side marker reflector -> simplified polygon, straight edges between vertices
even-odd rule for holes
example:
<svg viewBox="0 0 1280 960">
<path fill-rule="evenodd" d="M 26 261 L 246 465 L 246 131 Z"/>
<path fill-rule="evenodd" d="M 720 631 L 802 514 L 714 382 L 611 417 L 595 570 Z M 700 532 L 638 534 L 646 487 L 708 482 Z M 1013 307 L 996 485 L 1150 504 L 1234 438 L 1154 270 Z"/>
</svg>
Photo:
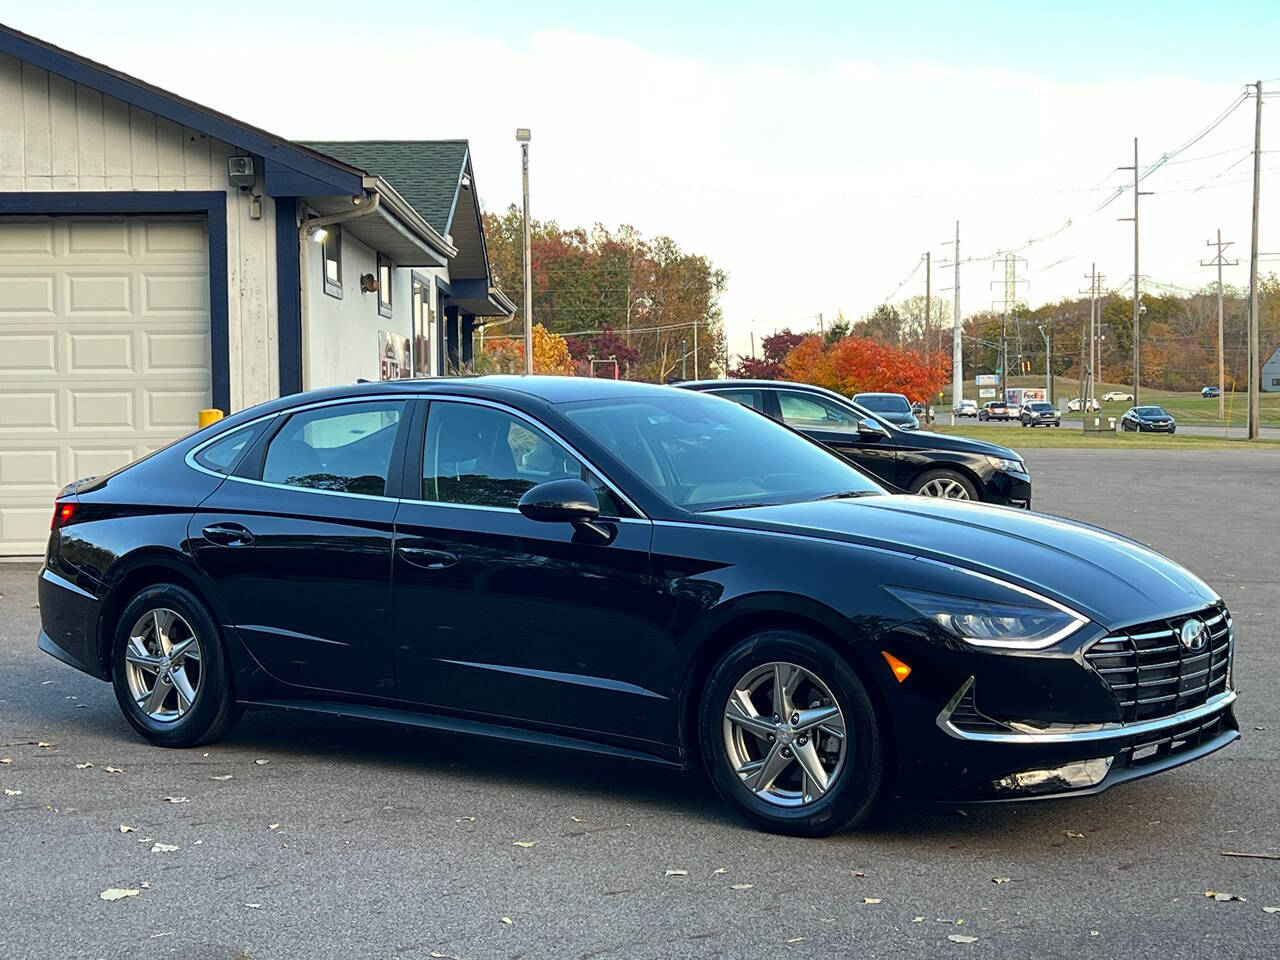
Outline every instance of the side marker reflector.
<svg viewBox="0 0 1280 960">
<path fill-rule="evenodd" d="M 882 651 L 882 655 L 891 669 L 897 681 L 901 683 L 906 680 L 912 670 L 910 666 L 886 651 Z"/>
</svg>

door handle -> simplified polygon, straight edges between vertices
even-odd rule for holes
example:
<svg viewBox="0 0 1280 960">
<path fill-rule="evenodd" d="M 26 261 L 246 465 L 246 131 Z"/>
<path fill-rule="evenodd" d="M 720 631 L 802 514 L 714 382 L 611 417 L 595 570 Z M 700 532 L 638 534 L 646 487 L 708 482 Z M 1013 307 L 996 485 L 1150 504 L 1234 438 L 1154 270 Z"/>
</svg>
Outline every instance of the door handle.
<svg viewBox="0 0 1280 960">
<path fill-rule="evenodd" d="M 222 545 L 247 545 L 254 541 L 254 535 L 244 526 L 234 523 L 223 523 L 219 524 L 212 524 L 203 528 L 202 534 L 205 539 L 212 543 Z"/>
<path fill-rule="evenodd" d="M 436 570 L 445 569 L 454 565 L 458 560 L 457 556 L 446 551 L 419 547 L 400 546 L 398 551 L 408 563 L 429 570 Z"/>
</svg>

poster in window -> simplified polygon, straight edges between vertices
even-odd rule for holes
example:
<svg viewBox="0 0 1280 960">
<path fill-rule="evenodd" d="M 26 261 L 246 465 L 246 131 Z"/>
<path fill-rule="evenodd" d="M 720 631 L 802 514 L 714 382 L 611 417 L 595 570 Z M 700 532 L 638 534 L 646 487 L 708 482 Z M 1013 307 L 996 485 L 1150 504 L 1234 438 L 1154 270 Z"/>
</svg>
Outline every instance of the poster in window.
<svg viewBox="0 0 1280 960">
<path fill-rule="evenodd" d="M 409 339 L 387 331 L 378 331 L 379 359 L 379 379 L 384 381 L 397 379 L 410 376 L 407 359 L 409 352 Z"/>
</svg>

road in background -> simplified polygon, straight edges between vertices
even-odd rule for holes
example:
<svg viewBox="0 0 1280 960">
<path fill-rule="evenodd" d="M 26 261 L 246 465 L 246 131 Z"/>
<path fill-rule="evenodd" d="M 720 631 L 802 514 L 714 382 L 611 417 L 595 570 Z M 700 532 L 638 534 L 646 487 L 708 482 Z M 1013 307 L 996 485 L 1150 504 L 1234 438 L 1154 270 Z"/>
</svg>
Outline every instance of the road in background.
<svg viewBox="0 0 1280 960">
<path fill-rule="evenodd" d="M 225 742 L 191 750 L 163 750 L 145 745 L 123 721 L 110 689 L 36 651 L 35 566 L 0 563 L 0 760 L 0 830 L 0 954 L 7 957 L 208 958 L 782 957 L 1007 958 L 1275 958 L 1280 949 L 1280 889 L 1280 861 L 1222 857 L 1222 850 L 1279 854 L 1280 688 L 1280 541 L 1275 535 L 1280 453 L 1029 450 L 1040 509 L 1088 520 L 1146 541 L 1190 567 L 1224 595 L 1235 617 L 1242 742 L 1198 763 L 1087 799 L 996 807 L 893 804 L 873 829 L 814 842 L 769 836 L 747 828 L 720 803 L 700 776 L 501 744 L 328 719 L 251 713 Z M 98 895 L 109 888 L 137 889 L 138 896 L 105 903 Z M 1207 889 L 1244 898 L 1219 902 Z"/>
</svg>

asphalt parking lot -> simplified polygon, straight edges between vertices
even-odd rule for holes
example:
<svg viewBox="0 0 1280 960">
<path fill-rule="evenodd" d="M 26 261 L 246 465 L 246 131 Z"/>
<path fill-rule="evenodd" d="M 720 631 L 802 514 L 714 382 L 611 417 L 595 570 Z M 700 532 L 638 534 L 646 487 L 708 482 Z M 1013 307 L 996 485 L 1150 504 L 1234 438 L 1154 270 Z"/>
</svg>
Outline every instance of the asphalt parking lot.
<svg viewBox="0 0 1280 960">
<path fill-rule="evenodd" d="M 1275 958 L 1280 950 L 1280 890 L 1280 859 L 1224 857 L 1223 850 L 1280 856 L 1280 666 L 1276 626 L 1280 616 L 1280 454 L 1260 451 L 1198 452 L 1029 450 L 1037 508 L 1103 525 L 1147 542 L 1193 569 L 1225 597 L 1235 617 L 1243 741 L 1199 763 L 1087 799 L 1000 807 L 895 806 L 871 830 L 810 842 L 759 834 L 740 823 L 696 775 L 368 725 L 267 714 L 249 714 L 224 743 L 173 752 L 147 746 L 123 721 L 110 689 L 36 651 L 35 565 L 0 563 L 0 761 L 0 956 L 18 958 L 758 957 Z M 107 903 L 99 895 L 110 888 L 137 889 L 138 895 Z M 1206 898 L 1209 889 L 1244 899 Z"/>
</svg>

